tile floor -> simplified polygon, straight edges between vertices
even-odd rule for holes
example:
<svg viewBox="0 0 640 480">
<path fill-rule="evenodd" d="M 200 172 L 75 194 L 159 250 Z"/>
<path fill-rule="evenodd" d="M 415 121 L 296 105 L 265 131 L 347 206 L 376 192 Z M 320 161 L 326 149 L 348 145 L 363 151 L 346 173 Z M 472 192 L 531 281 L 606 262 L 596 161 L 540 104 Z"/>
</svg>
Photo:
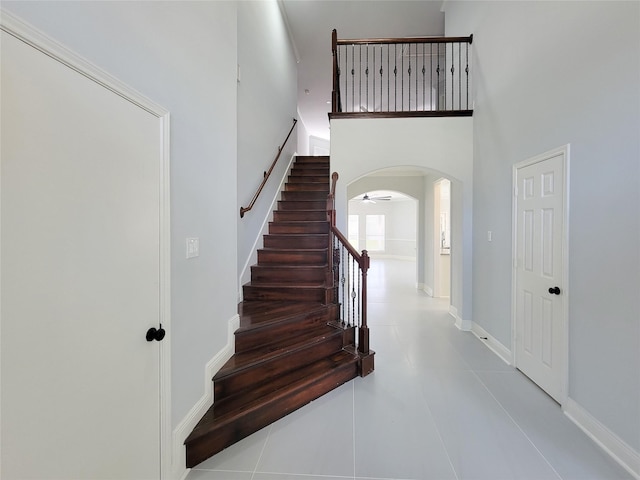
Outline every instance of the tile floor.
<svg viewBox="0 0 640 480">
<path fill-rule="evenodd" d="M 471 333 L 458 331 L 448 313 L 448 301 L 429 297 L 415 289 L 415 263 L 395 260 L 373 260 L 369 276 L 371 344 L 376 353 L 374 374 L 350 382 L 202 463 L 188 474 L 187 480 L 316 480 L 359 479 L 558 480 L 615 480 L 632 478 L 563 415 L 558 405 L 520 373 L 504 363 Z"/>
</svg>

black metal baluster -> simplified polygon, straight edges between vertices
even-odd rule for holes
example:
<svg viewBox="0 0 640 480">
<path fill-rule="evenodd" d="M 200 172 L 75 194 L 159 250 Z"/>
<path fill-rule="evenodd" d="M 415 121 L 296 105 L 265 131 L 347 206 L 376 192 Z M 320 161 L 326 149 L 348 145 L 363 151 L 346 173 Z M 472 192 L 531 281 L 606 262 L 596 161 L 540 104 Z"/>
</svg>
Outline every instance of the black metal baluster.
<svg viewBox="0 0 640 480">
<path fill-rule="evenodd" d="M 362 110 L 362 46 L 360 43 L 359 48 L 359 66 L 358 70 L 359 76 L 359 102 L 358 102 L 360 106 L 359 111 L 360 113 Z"/>
<path fill-rule="evenodd" d="M 362 306 L 361 283 L 361 277 L 359 268 L 358 267 L 357 273 L 358 273 L 357 277 L 357 281 L 358 289 L 357 288 L 358 296 L 358 308 L 357 315 L 356 324 L 359 328 L 361 325 L 361 310 Z"/>
<path fill-rule="evenodd" d="M 436 100 L 437 110 L 440 110 L 440 43 L 438 43 L 437 46 L 437 69 L 436 67 L 437 79 Z"/>
<path fill-rule="evenodd" d="M 403 52 L 405 47 L 403 43 L 401 49 L 401 110 L 399 111 L 404 111 L 404 54 Z"/>
<path fill-rule="evenodd" d="M 454 52 L 455 48 L 453 43 L 449 45 L 451 45 L 452 59 L 451 58 L 452 62 L 451 70 L 452 78 L 451 93 L 452 97 L 451 110 L 454 110 L 454 82 L 455 84 L 454 75 L 455 69 L 454 64 L 455 60 L 454 59 Z"/>
<path fill-rule="evenodd" d="M 387 111 L 390 111 L 390 46 L 391 45 L 387 44 L 387 95 L 387 101 L 388 105 L 387 107 Z"/>
<path fill-rule="evenodd" d="M 348 70 L 347 72 L 348 66 L 348 53 L 349 53 L 347 44 L 344 46 L 345 52 L 345 58 L 344 67 L 345 73 L 344 78 L 345 86 L 344 111 L 348 111 Z"/>
<path fill-rule="evenodd" d="M 397 111 L 397 44 L 394 44 L 394 111 Z"/>
<path fill-rule="evenodd" d="M 352 110 L 350 111 L 354 112 L 355 110 L 355 103 L 354 99 L 355 95 L 355 46 L 356 45 L 352 44 L 352 64 L 351 68 L 352 82 Z"/>
<path fill-rule="evenodd" d="M 342 316 L 342 320 L 343 326 L 346 322 L 346 318 L 347 318 L 346 314 L 345 297 L 345 281 L 346 283 L 345 274 L 344 253 L 344 246 L 340 243 L 340 254 L 341 260 L 340 265 L 341 279 L 340 277 L 341 289 L 341 295 L 342 303 L 341 301 Z"/>
<path fill-rule="evenodd" d="M 383 98 L 382 93 L 382 76 L 384 73 L 384 71 L 382 67 L 382 45 L 380 45 L 380 111 L 382 111 Z M 374 46 L 373 51 L 373 57 L 375 58 L 376 54 L 376 50 Z M 373 96 L 375 97 L 375 88 Z M 374 69 L 375 71 L 375 66 Z"/>
<path fill-rule="evenodd" d="M 422 46 L 422 109 L 423 113 L 426 110 L 424 105 L 427 100 L 426 97 L 426 91 L 427 86 L 425 72 L 426 74 L 425 61 L 424 50 L 426 44 L 423 43 Z"/>
<path fill-rule="evenodd" d="M 372 97 L 374 108 L 374 112 L 375 110 L 375 103 L 376 105 L 375 96 L 376 92 L 375 83 L 376 76 L 375 71 L 376 73 L 375 54 L 375 46 L 372 47 L 373 66 L 372 85 Z"/>
<path fill-rule="evenodd" d="M 434 111 L 433 110 L 433 87 L 433 50 L 433 45 L 434 44 L 430 43 L 430 110 Z"/>
<path fill-rule="evenodd" d="M 469 67 L 468 63 L 469 49 L 469 45 L 467 42 L 466 47 L 466 66 L 465 70 L 466 74 L 466 106 L 468 110 L 469 108 Z"/>
<path fill-rule="evenodd" d="M 410 104 L 411 100 L 411 76 L 412 72 L 411 63 L 411 44 L 408 44 L 408 63 L 409 61 L 408 70 L 408 111 L 412 110 Z"/>
<path fill-rule="evenodd" d="M 351 257 L 351 295 L 352 319 L 354 323 L 351 323 L 347 326 L 351 326 L 355 324 L 355 301 L 356 296 L 355 285 L 355 261 L 354 257 Z"/>
<path fill-rule="evenodd" d="M 462 110 L 461 95 L 461 47 L 461 43 L 458 43 L 459 50 L 458 54 L 459 66 L 458 70 L 459 88 L 458 90 L 459 96 L 458 110 Z"/>
<path fill-rule="evenodd" d="M 417 112 L 418 108 L 418 99 L 419 91 L 418 80 L 418 76 L 417 71 L 419 62 L 418 57 L 418 51 L 417 53 L 418 48 L 418 44 L 415 44 L 415 49 L 416 63 L 415 61 L 416 75 L 415 77 L 416 81 L 416 85 L 415 98 L 416 104 L 415 109 Z"/>
<path fill-rule="evenodd" d="M 369 56 L 369 45 L 367 45 L 367 70 L 366 68 L 365 72 L 367 75 L 367 109 L 369 109 Z M 374 74 L 373 78 L 373 82 L 374 90 L 375 92 L 375 87 L 376 77 Z M 375 57 L 374 59 L 374 64 L 373 66 L 374 72 L 376 68 L 375 63 Z"/>
</svg>

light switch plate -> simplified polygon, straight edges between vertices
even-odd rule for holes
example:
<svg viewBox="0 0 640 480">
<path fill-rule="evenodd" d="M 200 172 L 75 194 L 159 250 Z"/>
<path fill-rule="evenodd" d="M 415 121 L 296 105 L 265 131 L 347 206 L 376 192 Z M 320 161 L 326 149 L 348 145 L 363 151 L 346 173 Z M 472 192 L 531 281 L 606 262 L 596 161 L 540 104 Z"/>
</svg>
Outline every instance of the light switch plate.
<svg viewBox="0 0 640 480">
<path fill-rule="evenodd" d="M 199 256 L 199 237 L 193 237 L 191 238 L 186 238 L 186 259 L 197 257 Z"/>
</svg>

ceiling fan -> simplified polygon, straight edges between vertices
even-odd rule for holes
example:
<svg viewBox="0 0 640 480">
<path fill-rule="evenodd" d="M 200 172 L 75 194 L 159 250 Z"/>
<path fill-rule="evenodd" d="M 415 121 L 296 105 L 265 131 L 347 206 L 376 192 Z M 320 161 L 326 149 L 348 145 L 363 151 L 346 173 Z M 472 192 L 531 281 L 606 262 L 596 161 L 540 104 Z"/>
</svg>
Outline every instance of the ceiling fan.
<svg viewBox="0 0 640 480">
<path fill-rule="evenodd" d="M 375 204 L 376 200 L 381 201 L 387 201 L 391 200 L 392 196 L 377 196 L 369 197 L 368 193 L 365 193 L 361 200 L 364 203 L 371 203 Z"/>
</svg>

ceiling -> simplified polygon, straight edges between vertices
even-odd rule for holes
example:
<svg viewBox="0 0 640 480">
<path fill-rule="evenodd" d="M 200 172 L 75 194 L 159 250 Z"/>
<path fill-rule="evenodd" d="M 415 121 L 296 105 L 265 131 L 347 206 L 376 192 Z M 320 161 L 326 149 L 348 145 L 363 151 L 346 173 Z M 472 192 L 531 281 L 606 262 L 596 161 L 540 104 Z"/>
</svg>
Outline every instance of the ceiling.
<svg viewBox="0 0 640 480">
<path fill-rule="evenodd" d="M 280 0 L 282 10 L 289 27 L 298 62 L 298 108 L 300 117 L 310 135 L 325 139 L 329 139 L 329 128 L 328 113 L 331 107 L 332 71 L 331 33 L 335 27 L 339 39 L 352 38 L 371 38 L 425 36 L 444 36 L 444 14 L 441 10 L 443 0 Z"/>
</svg>

